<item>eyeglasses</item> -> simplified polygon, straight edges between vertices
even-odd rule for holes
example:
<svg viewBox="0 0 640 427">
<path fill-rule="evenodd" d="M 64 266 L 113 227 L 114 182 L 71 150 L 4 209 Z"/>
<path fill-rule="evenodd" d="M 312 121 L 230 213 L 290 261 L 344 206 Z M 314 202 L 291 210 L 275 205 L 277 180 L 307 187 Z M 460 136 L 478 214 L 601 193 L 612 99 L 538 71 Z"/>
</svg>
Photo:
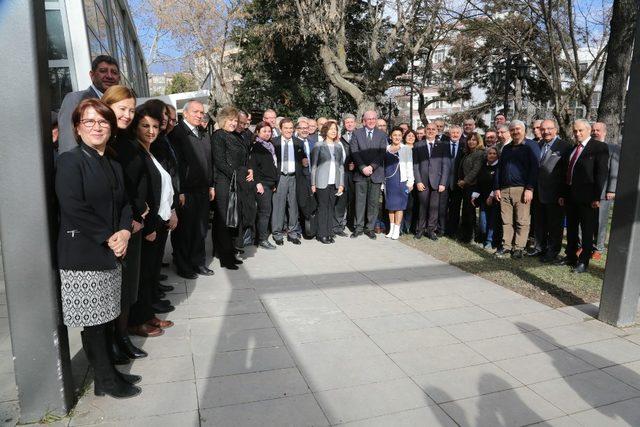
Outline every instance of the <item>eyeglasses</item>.
<svg viewBox="0 0 640 427">
<path fill-rule="evenodd" d="M 88 129 L 92 129 L 97 123 L 99 127 L 100 128 L 111 128 L 111 124 L 107 121 L 105 120 L 85 119 L 80 121 L 80 122 L 84 127 Z"/>
</svg>

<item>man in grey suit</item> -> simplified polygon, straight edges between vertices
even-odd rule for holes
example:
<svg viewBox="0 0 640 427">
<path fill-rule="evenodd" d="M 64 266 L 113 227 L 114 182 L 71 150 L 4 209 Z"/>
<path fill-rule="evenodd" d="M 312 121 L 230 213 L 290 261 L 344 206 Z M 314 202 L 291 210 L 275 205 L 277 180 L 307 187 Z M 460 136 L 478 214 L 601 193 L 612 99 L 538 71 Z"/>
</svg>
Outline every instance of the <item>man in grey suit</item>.
<svg viewBox="0 0 640 427">
<path fill-rule="evenodd" d="M 558 202 L 560 187 L 564 184 L 561 158 L 571 149 L 571 145 L 558 137 L 558 129 L 555 120 L 547 119 L 540 124 L 540 130 L 542 138 L 542 153 L 539 163 L 538 179 L 536 191 L 534 193 L 536 210 L 534 228 L 536 246 L 528 255 L 541 257 L 542 262 L 554 262 L 560 252 L 562 243 L 564 211 Z"/>
<path fill-rule="evenodd" d="M 368 111 L 363 114 L 363 121 L 364 127 L 354 131 L 350 142 L 351 154 L 355 167 L 353 174 L 356 196 L 355 200 L 356 208 L 356 218 L 354 226 L 354 231 L 350 237 L 355 239 L 364 232 L 371 240 L 376 238 L 374 230 L 376 220 L 378 216 L 381 185 L 384 179 L 384 157 L 387 145 L 387 135 L 383 132 L 376 128 L 377 116 L 376 111 Z"/>
<path fill-rule="evenodd" d="M 280 176 L 275 193 L 273 195 L 273 206 L 271 222 L 273 238 L 277 245 L 283 245 L 285 233 L 289 242 L 297 245 L 301 244 L 301 228 L 298 221 L 299 215 L 297 197 L 297 177 L 302 175 L 303 169 L 308 167 L 308 159 L 304 151 L 303 141 L 293 135 L 294 131 L 294 122 L 288 118 L 284 118 L 280 123 L 280 136 L 273 139 L 273 143 L 277 162 L 277 166 Z"/>
<path fill-rule="evenodd" d="M 615 196 L 617 181 L 620 151 L 620 145 L 615 143 L 607 142 L 607 146 L 609 150 L 609 173 L 607 181 L 602 193 L 598 214 L 596 230 L 596 234 L 594 237 L 595 247 L 593 250 L 592 259 L 599 260 L 604 249 L 607 235 L 607 228 L 610 208 Z M 607 129 L 605 123 L 601 122 L 595 122 L 592 127 L 592 137 L 597 140 L 606 142 Z"/>
<path fill-rule="evenodd" d="M 101 98 L 103 94 L 109 87 L 119 84 L 120 80 L 120 75 L 118 63 L 113 57 L 106 55 L 99 55 L 92 61 L 90 75 L 92 83 L 88 89 L 81 91 L 71 92 L 67 94 L 63 100 L 58 116 L 59 120 L 59 154 L 72 149 L 77 146 L 74 128 L 72 122 L 72 114 L 80 102 L 85 99 L 94 98 Z"/>
<path fill-rule="evenodd" d="M 436 230 L 439 222 L 440 204 L 442 203 L 446 210 L 446 199 L 439 197 L 445 192 L 450 176 L 451 163 L 450 159 L 449 146 L 436 138 L 438 128 L 434 122 L 425 126 L 426 140 L 416 142 L 413 151 L 414 175 L 420 205 L 417 229 L 414 238 L 420 239 L 424 233 L 431 240 L 437 240 Z"/>
</svg>

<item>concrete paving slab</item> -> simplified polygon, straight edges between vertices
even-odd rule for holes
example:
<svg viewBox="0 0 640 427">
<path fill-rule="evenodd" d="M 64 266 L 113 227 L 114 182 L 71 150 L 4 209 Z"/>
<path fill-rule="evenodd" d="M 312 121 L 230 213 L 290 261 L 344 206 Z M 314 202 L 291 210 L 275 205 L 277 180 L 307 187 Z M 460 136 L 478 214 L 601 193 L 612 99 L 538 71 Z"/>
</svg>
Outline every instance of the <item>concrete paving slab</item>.
<svg viewBox="0 0 640 427">
<path fill-rule="evenodd" d="M 518 334 L 524 332 L 523 330 L 516 325 L 504 319 L 497 318 L 493 319 L 485 320 L 457 325 L 447 326 L 443 328 L 463 342 L 482 340 L 497 337 Z"/>
<path fill-rule="evenodd" d="M 356 325 L 364 331 L 367 335 L 371 335 L 422 329 L 435 326 L 434 324 L 422 316 L 418 313 L 409 313 L 403 314 L 354 320 Z"/>
<path fill-rule="evenodd" d="M 294 367 L 295 364 L 286 348 L 273 347 L 275 348 L 264 348 L 203 355 L 193 355 L 193 359 L 195 370 L 195 374 L 197 379 L 262 371 Z"/>
<path fill-rule="evenodd" d="M 582 344 L 566 348 L 566 350 L 570 353 L 599 368 L 603 368 L 611 366 L 640 360 L 640 346 L 620 338 L 614 338 L 612 339 Z"/>
<path fill-rule="evenodd" d="M 532 390 L 561 409 L 567 414 L 571 414 L 577 412 L 640 396 L 640 391 L 630 386 L 600 370 L 596 370 L 534 384 L 529 386 Z"/>
<path fill-rule="evenodd" d="M 603 371 L 615 377 L 629 385 L 636 388 L 636 389 L 640 389 L 640 361 L 632 362 L 613 366 L 603 369 Z"/>
<path fill-rule="evenodd" d="M 466 344 L 489 360 L 494 361 L 513 358 L 530 354 L 549 351 L 558 347 L 531 333 L 519 334 L 503 336 L 479 341 L 471 341 Z"/>
<path fill-rule="evenodd" d="M 487 363 L 488 360 L 464 344 L 454 344 L 451 345 L 401 353 L 394 353 L 388 356 L 409 376 L 413 376 L 448 370 Z"/>
<path fill-rule="evenodd" d="M 244 314 L 229 316 L 192 319 L 189 322 L 191 336 L 204 335 L 214 335 L 220 333 L 220 331 L 231 332 L 256 329 L 269 328 L 273 328 L 273 324 L 267 313 L 255 313 L 251 314 Z"/>
<path fill-rule="evenodd" d="M 462 307 L 423 312 L 419 313 L 424 317 L 435 325 L 440 326 L 447 326 L 468 323 L 496 318 L 496 316 L 478 306 L 465 306 L 467 307 Z"/>
<path fill-rule="evenodd" d="M 191 352 L 196 355 L 226 352 L 232 351 L 284 346 L 283 342 L 275 328 L 266 328 L 264 329 L 257 329 L 237 331 L 221 331 L 217 334 L 192 336 L 190 340 L 191 348 Z"/>
<path fill-rule="evenodd" d="M 367 419 L 341 424 L 341 426 L 348 427 L 386 427 L 390 426 L 397 427 L 414 427 L 419 425 L 432 427 L 454 427 L 458 425 L 443 411 L 437 406 L 425 407 Z"/>
<path fill-rule="evenodd" d="M 595 367 L 561 349 L 557 349 L 548 352 L 533 354 L 495 362 L 496 365 L 526 385 L 571 375 L 596 369 Z"/>
<path fill-rule="evenodd" d="M 589 410 L 571 415 L 571 418 L 577 422 L 580 426 L 591 427 L 609 426 L 616 427 L 636 426 L 640 425 L 640 412 L 638 409 L 640 406 L 640 399 L 636 398 Z"/>
<path fill-rule="evenodd" d="M 407 331 L 373 335 L 369 337 L 386 353 L 408 352 L 431 347 L 440 347 L 452 344 L 459 343 L 459 340 L 454 337 L 443 329 L 439 327 L 432 327 L 430 328 Z"/>
</svg>

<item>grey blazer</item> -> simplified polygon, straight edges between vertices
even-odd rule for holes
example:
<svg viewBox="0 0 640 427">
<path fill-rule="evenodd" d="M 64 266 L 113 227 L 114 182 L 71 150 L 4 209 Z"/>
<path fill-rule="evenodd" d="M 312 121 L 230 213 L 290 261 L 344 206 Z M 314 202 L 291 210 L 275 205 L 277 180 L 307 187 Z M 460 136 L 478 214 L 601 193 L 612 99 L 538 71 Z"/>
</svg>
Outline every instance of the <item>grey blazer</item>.
<svg viewBox="0 0 640 427">
<path fill-rule="evenodd" d="M 324 140 L 316 143 L 311 153 L 311 185 L 323 190 L 328 186 L 331 158 L 330 149 Z M 338 141 L 336 141 L 334 155 L 335 183 L 336 187 L 344 186 L 344 169 L 345 153 Z"/>
<path fill-rule="evenodd" d="M 560 196 L 559 191 L 564 182 L 565 178 L 563 173 L 561 160 L 568 150 L 572 148 L 570 144 L 559 138 L 557 138 L 553 143 L 544 157 L 540 161 L 540 166 L 538 174 L 537 196 L 540 202 L 544 204 L 555 204 Z"/>
<path fill-rule="evenodd" d="M 604 200 L 606 196 L 606 193 L 614 193 L 616 192 L 618 173 L 619 164 L 620 148 L 620 144 L 608 143 L 607 144 L 609 151 L 609 173 L 607 181 L 604 189 L 601 196 L 601 200 Z"/>
<path fill-rule="evenodd" d="M 59 144 L 58 152 L 61 154 L 74 148 L 78 145 L 76 139 L 72 121 L 72 115 L 79 103 L 85 99 L 94 98 L 100 98 L 91 85 L 89 88 L 83 91 L 69 92 L 64 98 L 58 114 Z"/>
<path fill-rule="evenodd" d="M 433 190 L 437 190 L 439 185 L 447 185 L 449 180 L 451 164 L 449 145 L 438 140 L 435 141 L 430 156 L 429 153 L 428 143 L 425 139 L 415 143 L 413 150 L 414 176 L 416 183 L 421 183 Z"/>
</svg>

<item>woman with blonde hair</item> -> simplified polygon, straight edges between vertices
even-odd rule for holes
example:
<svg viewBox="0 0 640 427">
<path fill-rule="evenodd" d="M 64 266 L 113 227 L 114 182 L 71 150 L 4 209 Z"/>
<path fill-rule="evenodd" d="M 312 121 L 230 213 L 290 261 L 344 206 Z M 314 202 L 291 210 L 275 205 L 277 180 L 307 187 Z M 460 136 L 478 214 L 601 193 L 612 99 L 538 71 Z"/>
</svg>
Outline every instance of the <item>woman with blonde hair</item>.
<svg viewBox="0 0 640 427">
<path fill-rule="evenodd" d="M 130 359 L 146 357 L 147 353 L 134 345 L 131 341 L 128 334 L 128 325 L 130 308 L 137 300 L 140 272 L 140 265 L 142 241 L 141 231 L 147 208 L 144 198 L 138 196 L 139 190 L 147 185 L 147 180 L 140 168 L 130 161 L 135 151 L 135 146 L 131 143 L 128 131 L 135 114 L 136 98 L 134 91 L 126 86 L 114 85 L 107 89 L 101 99 L 114 112 L 117 122 L 117 130 L 114 130 L 114 138 L 110 145 L 115 153 L 115 160 L 123 167 L 125 190 L 132 206 L 133 217 L 132 232 L 122 270 L 121 314 L 114 322 L 114 327 L 107 328 L 107 337 L 112 359 L 118 364 L 128 363 Z"/>
<path fill-rule="evenodd" d="M 221 108 L 216 116 L 218 128 L 213 134 L 211 141 L 214 163 L 216 172 L 215 177 L 215 187 L 216 191 L 215 204 L 215 221 L 214 228 L 215 250 L 222 267 L 232 270 L 237 270 L 242 261 L 235 258 L 236 250 L 234 244 L 234 239 L 238 231 L 238 227 L 229 227 L 226 221 L 229 202 L 229 192 L 232 181 L 237 186 L 240 179 L 246 179 L 246 181 L 253 181 L 253 173 L 247 168 L 248 154 L 247 148 L 235 131 L 237 126 L 239 111 L 234 107 L 229 106 Z"/>
</svg>

